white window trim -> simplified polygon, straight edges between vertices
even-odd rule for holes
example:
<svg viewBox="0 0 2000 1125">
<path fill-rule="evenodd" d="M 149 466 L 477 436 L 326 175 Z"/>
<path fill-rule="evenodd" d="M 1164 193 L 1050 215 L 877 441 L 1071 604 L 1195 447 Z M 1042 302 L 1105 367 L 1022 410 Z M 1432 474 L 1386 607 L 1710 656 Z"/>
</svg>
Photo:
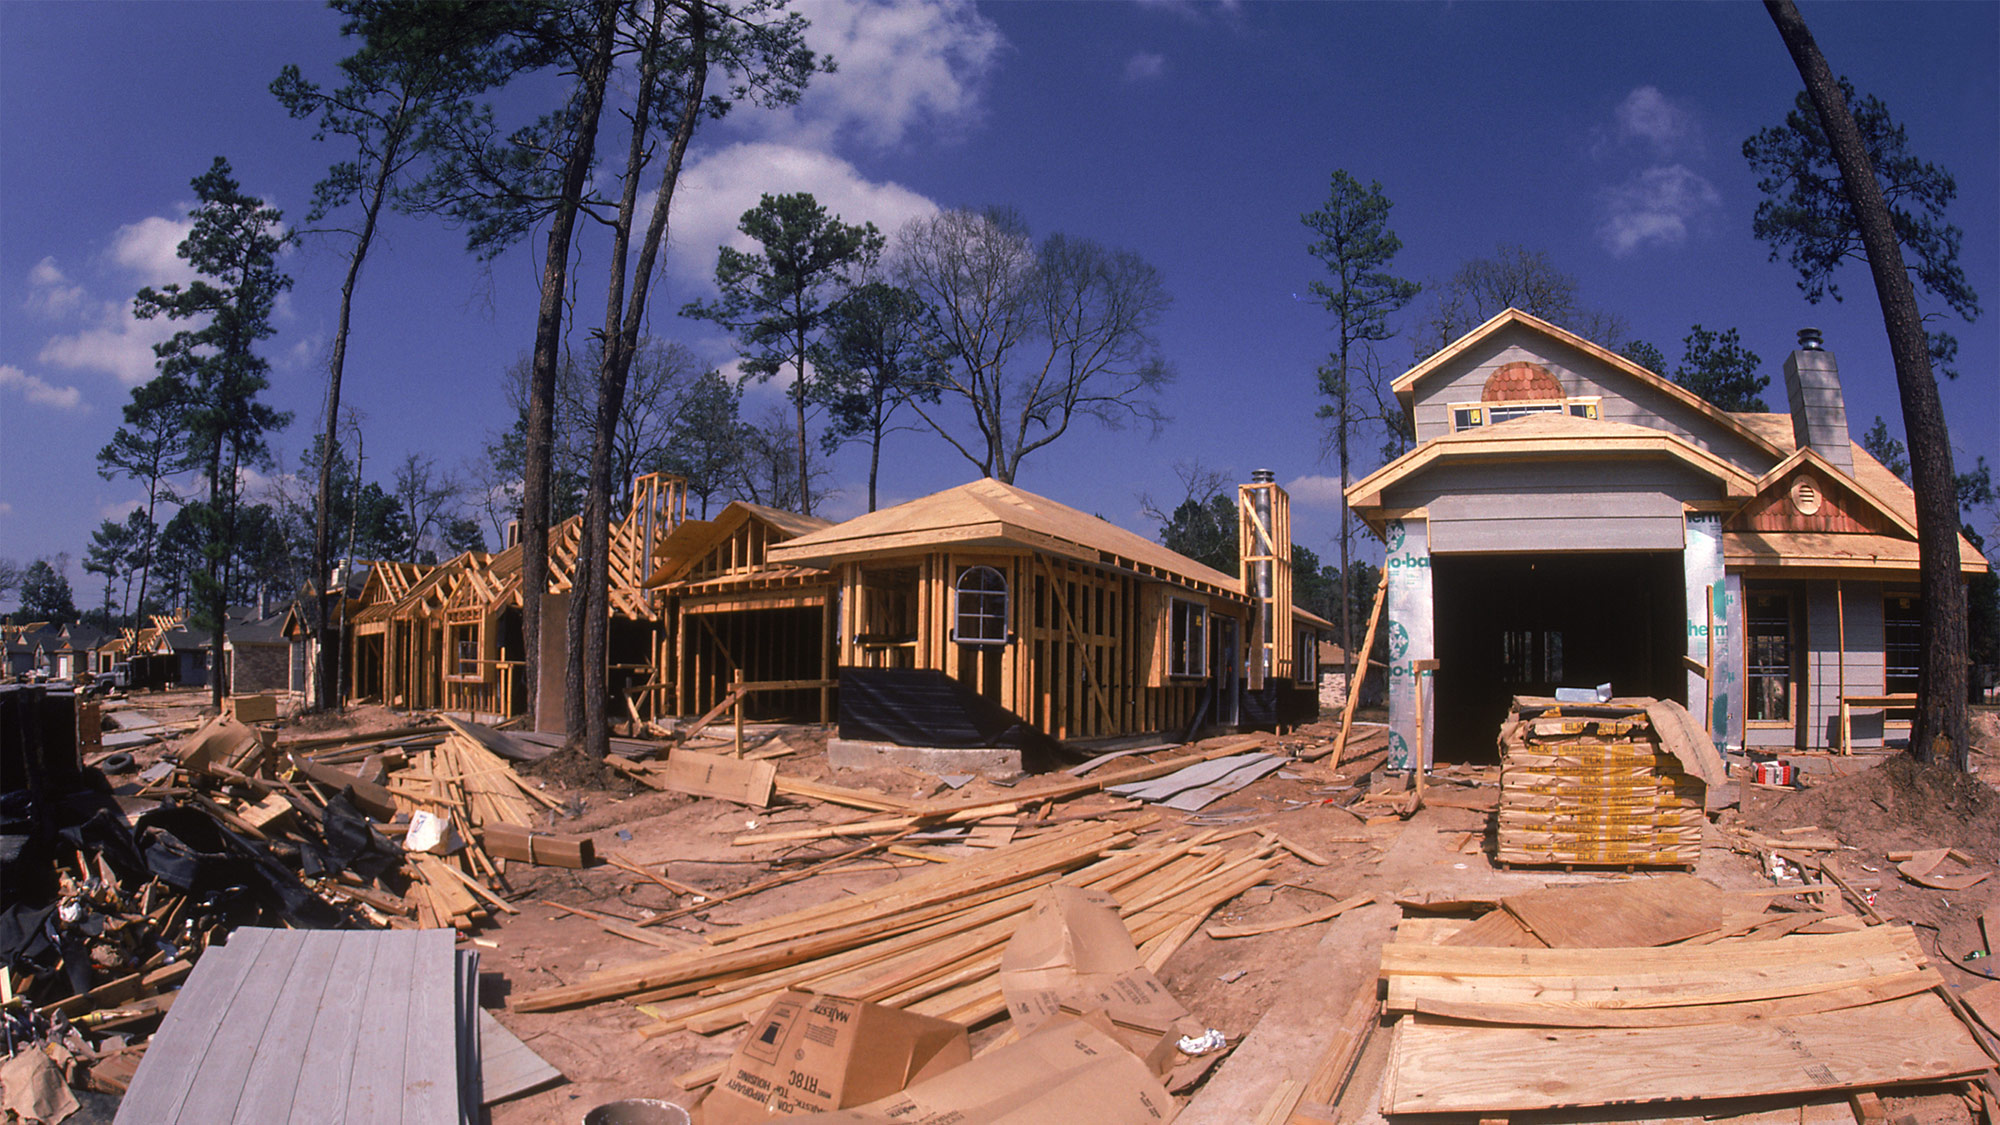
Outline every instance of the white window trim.
<svg viewBox="0 0 2000 1125">
<path fill-rule="evenodd" d="M 986 565 L 973 565 L 965 568 L 953 583 L 953 611 L 951 637 L 953 643 L 966 645 L 1003 646 L 1011 642 L 1014 634 L 1010 627 L 1012 603 L 1011 588 L 1004 573 L 997 568 Z M 997 638 L 968 638 L 963 635 L 959 625 L 964 619 L 963 600 L 966 593 L 965 582 L 969 576 L 982 571 L 993 576 L 998 582 L 1001 605 L 998 621 L 1003 635 Z M 994 590 L 982 589 L 973 592 L 982 597 L 992 596 Z M 980 614 L 979 620 L 989 620 L 992 615 Z"/>
</svg>

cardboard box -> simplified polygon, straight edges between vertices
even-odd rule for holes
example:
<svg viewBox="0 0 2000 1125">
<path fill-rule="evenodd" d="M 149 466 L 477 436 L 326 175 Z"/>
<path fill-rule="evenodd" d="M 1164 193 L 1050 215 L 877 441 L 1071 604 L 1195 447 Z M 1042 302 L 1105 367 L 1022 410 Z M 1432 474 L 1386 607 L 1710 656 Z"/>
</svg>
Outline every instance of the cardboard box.
<svg viewBox="0 0 2000 1125">
<path fill-rule="evenodd" d="M 1007 943 L 998 978 L 1011 1017 L 1023 1035 L 1064 1014 L 1104 1013 L 1127 1049 L 1165 1069 L 1179 1060 L 1172 1052 L 1160 1050 L 1160 1043 L 1202 1031 L 1188 1019 L 1189 1013 L 1144 965 L 1113 899 L 1101 891 L 1062 886 L 1050 886 Z"/>
<path fill-rule="evenodd" d="M 978 1059 L 870 1104 L 827 1114 L 784 1118 L 798 1125 L 1048 1125 L 1067 1121 L 1096 1125 L 1169 1125 L 1179 1109 L 1164 1086 L 1144 1062 L 1114 1039 L 1101 1012 L 1088 1019 L 1057 1018 L 1021 1040 L 987 1052 Z"/>
<path fill-rule="evenodd" d="M 781 995 L 751 1028 L 700 1110 L 702 1125 L 748 1125 L 791 1114 L 817 1114 L 875 1101 L 971 1061 L 968 1031 L 961 1025 L 863 1001 L 791 990 Z"/>
<path fill-rule="evenodd" d="M 225 713 L 232 715 L 238 722 L 249 723 L 275 721 L 278 717 L 277 701 L 274 695 L 266 693 L 234 695 L 225 700 Z"/>
</svg>

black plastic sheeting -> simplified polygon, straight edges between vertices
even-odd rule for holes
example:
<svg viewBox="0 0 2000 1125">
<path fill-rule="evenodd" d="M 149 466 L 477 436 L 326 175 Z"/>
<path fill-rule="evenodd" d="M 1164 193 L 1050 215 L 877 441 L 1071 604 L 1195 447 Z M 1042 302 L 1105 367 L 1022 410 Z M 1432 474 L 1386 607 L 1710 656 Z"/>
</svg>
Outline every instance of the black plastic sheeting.
<svg viewBox="0 0 2000 1125">
<path fill-rule="evenodd" d="M 1301 687 L 1288 680 L 1271 680 L 1259 691 L 1244 690 L 1241 699 L 1241 728 L 1248 730 L 1275 730 L 1281 726 L 1295 726 L 1314 721 L 1319 717 L 1319 701 L 1316 688 Z"/>
<path fill-rule="evenodd" d="M 1025 721 L 938 670 L 841 668 L 839 675 L 838 727 L 840 738 L 918 747 L 1019 749 L 1030 769 L 1047 767 L 1062 751 L 1060 744 Z"/>
</svg>

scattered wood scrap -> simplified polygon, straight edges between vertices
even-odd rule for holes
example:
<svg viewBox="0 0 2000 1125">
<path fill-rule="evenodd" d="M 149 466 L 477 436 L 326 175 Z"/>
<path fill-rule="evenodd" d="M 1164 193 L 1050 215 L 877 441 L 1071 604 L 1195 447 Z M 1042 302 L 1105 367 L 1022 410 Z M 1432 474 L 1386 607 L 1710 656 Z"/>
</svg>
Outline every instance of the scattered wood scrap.
<svg viewBox="0 0 2000 1125">
<path fill-rule="evenodd" d="M 763 1011 L 785 988 L 800 988 L 872 1001 L 966 1024 L 994 1017 L 1006 1010 L 997 978 L 1003 946 L 1047 886 L 1058 883 L 1111 893 L 1147 967 L 1157 969 L 1219 905 L 1268 878 L 1282 863 L 1274 846 L 1260 839 L 1241 847 L 1224 846 L 1213 830 L 1168 843 L 1139 844 L 1134 825 L 1083 821 L 984 854 L 936 865 L 881 888 L 710 935 L 706 947 L 595 975 L 578 984 L 526 995 L 516 1008 L 535 1012 L 625 997 L 658 1021 L 641 1032 L 651 1038 L 684 1028 L 709 1035 L 734 1028 Z M 710 1076 L 683 1077 L 682 1085 L 698 1086 Z"/>
</svg>

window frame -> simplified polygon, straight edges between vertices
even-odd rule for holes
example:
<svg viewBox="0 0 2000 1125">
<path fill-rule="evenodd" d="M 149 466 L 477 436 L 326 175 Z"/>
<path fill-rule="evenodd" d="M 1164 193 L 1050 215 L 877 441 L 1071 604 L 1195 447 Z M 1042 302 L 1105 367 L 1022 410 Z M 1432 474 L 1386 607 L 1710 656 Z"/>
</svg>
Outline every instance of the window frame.
<svg viewBox="0 0 2000 1125">
<path fill-rule="evenodd" d="M 1793 592 L 1786 590 L 1746 590 L 1744 594 L 1744 687 L 1746 724 L 1762 728 L 1782 728 L 1794 726 L 1797 720 L 1797 695 L 1798 633 Z M 1782 665 L 1775 662 L 1758 663 L 1756 651 L 1759 625 L 1767 626 L 1781 622 L 1783 626 L 1784 660 Z M 1756 716 L 1760 701 L 1757 689 L 1759 680 L 1778 680 L 1783 684 L 1784 712 L 1782 716 Z M 1772 599 L 1781 609 L 1756 617 L 1758 599 Z"/>
<path fill-rule="evenodd" d="M 956 644 L 982 646 L 1003 646 L 1011 643 L 1015 634 L 1011 628 L 1012 595 L 1007 576 L 998 568 L 984 563 L 964 566 L 953 583 L 953 611 L 951 639 Z M 990 576 L 997 587 L 969 589 L 966 580 L 980 574 Z M 980 623 L 989 626 L 968 631 L 967 621 Z M 997 613 L 992 607 L 991 600 L 998 598 Z M 992 626 L 997 626 L 998 636 L 992 635 Z M 974 603 L 968 607 L 968 598 Z"/>
</svg>

